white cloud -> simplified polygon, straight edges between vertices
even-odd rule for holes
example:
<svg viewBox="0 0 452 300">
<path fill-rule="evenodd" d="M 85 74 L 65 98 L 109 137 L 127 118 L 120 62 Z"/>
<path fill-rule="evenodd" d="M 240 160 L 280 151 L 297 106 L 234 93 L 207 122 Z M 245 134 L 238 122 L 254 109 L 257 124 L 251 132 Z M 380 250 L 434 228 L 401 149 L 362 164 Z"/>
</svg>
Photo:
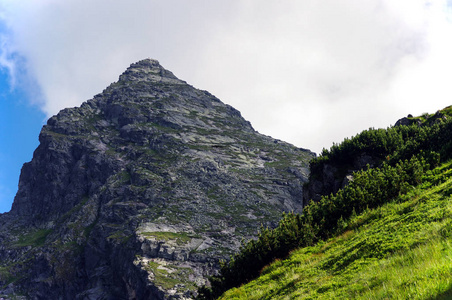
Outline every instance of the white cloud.
<svg viewBox="0 0 452 300">
<path fill-rule="evenodd" d="M 201 0 L 183 1 L 68 0 L 64 1 L 46 0 L 1 1 L 2 17 L 12 33 L 10 37 L 13 48 L 27 60 L 29 73 L 36 79 L 42 91 L 45 101 L 41 108 L 49 115 L 54 114 L 61 108 L 78 105 L 103 89 L 111 82 L 131 63 L 146 57 L 156 58 L 179 77 L 200 88 L 208 90 L 224 101 L 239 109 L 258 131 L 317 151 L 371 126 L 386 127 L 408 113 L 414 114 L 439 109 L 449 104 L 451 93 L 447 83 L 451 70 L 452 31 L 446 1 L 403 0 L 285 1 L 250 0 L 216 1 Z"/>
<path fill-rule="evenodd" d="M 6 70 L 9 76 L 9 83 L 12 90 L 16 85 L 16 63 L 14 60 L 12 51 L 10 48 L 10 44 L 8 40 L 8 36 L 4 34 L 0 34 L 0 68 Z"/>
<path fill-rule="evenodd" d="M 252 122 L 259 130 L 293 142 L 301 146 L 313 147 L 316 151 L 370 126 L 388 126 L 404 115 L 408 107 L 398 107 L 397 112 L 392 109 L 396 102 L 387 91 L 402 71 L 409 70 L 421 61 L 428 45 L 425 39 L 425 28 L 410 19 L 405 23 L 400 9 L 383 5 L 381 1 L 331 1 L 316 4 L 309 1 L 295 2 L 291 5 L 269 2 L 262 13 L 261 3 L 253 2 L 254 6 L 248 2 L 231 26 L 225 28 L 209 46 L 204 66 L 215 64 L 214 68 L 208 68 L 206 72 L 212 72 L 207 78 L 209 85 L 226 99 L 235 99 L 235 104 Z M 410 65 L 400 66 L 407 58 L 412 58 Z M 223 82 L 230 82 L 234 78 L 233 90 Z M 224 71 L 215 77 L 217 70 Z M 248 20 L 258 20 L 257 25 Z"/>
<path fill-rule="evenodd" d="M 190 42 L 196 45 L 197 33 L 196 28 L 202 28 L 203 11 L 198 11 L 197 6 L 203 6 L 204 12 L 211 6 L 208 1 L 196 1 L 194 8 L 184 1 L 166 1 L 164 5 L 158 1 L 150 1 L 138 0 L 133 3 L 121 0 L 73 1 L 57 1 L 47 0 L 35 1 L 25 0 L 18 4 L 10 3 L 4 7 L 5 19 L 13 34 L 15 48 L 27 59 L 29 73 L 36 79 L 42 89 L 45 100 L 43 111 L 49 115 L 55 114 L 64 107 L 78 105 L 100 91 L 111 82 L 117 80 L 118 75 L 131 63 L 150 56 L 154 56 L 163 61 L 179 61 L 181 56 L 187 56 L 185 51 L 190 51 Z"/>
<path fill-rule="evenodd" d="M 449 79 L 452 75 L 452 40 L 452 25 L 448 20 L 448 16 L 445 12 L 446 8 L 443 3 L 437 2 L 425 12 L 429 22 L 425 25 L 426 35 L 425 39 L 428 47 L 424 56 L 420 60 L 413 57 L 405 57 L 397 67 L 397 76 L 391 83 L 391 87 L 388 93 L 394 97 L 402 99 L 397 105 L 410 107 L 417 114 L 427 112 L 432 109 L 432 105 L 436 105 L 438 109 L 452 104 L 452 90 Z"/>
</svg>

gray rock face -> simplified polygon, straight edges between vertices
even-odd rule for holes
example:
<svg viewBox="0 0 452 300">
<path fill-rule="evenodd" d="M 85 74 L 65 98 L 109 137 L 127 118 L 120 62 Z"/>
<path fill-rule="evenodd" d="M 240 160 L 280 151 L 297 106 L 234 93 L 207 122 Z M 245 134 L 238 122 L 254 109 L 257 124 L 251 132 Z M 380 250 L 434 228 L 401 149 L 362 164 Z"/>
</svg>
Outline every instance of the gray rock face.
<svg viewBox="0 0 452 300">
<path fill-rule="evenodd" d="M 30 162 L 23 165 L 18 189 L 11 212 L 0 215 L 0 294 L 23 296 L 29 299 L 190 299 L 197 286 L 206 283 L 206 276 L 214 274 L 218 269 L 220 259 L 226 259 L 240 247 L 241 240 L 253 238 L 260 226 L 275 226 L 283 211 L 302 212 L 302 186 L 308 175 L 308 163 L 314 153 L 257 133 L 239 112 L 205 91 L 198 90 L 180 80 L 154 60 L 147 59 L 131 65 L 120 77 L 118 82 L 112 84 L 101 93 L 77 108 L 65 109 L 50 119 L 40 132 L 40 144 Z"/>
<path fill-rule="evenodd" d="M 408 126 L 413 124 L 417 124 L 419 127 L 422 123 L 423 122 L 419 119 L 414 119 L 412 115 L 407 115 L 409 116 L 400 119 L 396 122 L 394 126 Z"/>
<path fill-rule="evenodd" d="M 419 117 L 414 117 L 410 114 L 406 117 L 399 119 L 395 124 L 395 126 L 409 126 L 414 124 L 418 126 L 430 126 L 436 124 L 441 123 L 447 120 L 448 118 L 447 109 L 451 107 L 447 107 L 442 111 L 437 111 L 434 115 L 430 115 L 426 113 Z"/>
</svg>

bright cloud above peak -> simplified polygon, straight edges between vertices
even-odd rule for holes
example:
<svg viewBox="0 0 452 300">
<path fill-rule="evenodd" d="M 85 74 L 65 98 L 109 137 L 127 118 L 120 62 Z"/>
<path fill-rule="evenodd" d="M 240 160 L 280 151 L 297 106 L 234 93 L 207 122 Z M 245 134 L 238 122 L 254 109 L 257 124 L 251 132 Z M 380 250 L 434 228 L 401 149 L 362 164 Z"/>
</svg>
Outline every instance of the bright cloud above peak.
<svg viewBox="0 0 452 300">
<path fill-rule="evenodd" d="M 1 1 L 0 16 L 8 28 L 0 53 L 0 65 L 11 71 L 15 69 L 12 51 L 25 59 L 29 77 L 35 79 L 42 94 L 42 110 L 49 116 L 63 108 L 78 105 L 98 93 L 110 83 L 131 63 L 147 57 L 155 58 L 180 78 L 200 88 L 208 90 L 241 111 L 257 130 L 317 152 L 330 145 L 371 126 L 386 127 L 408 113 L 416 114 L 450 105 L 451 93 L 447 80 L 452 74 L 452 29 L 447 1 L 432 1 L 330 0 L 319 2 L 309 0 L 277 2 L 271 1 L 237 0 L 225 2 L 199 0 L 143 1 L 97 0 L 39 1 Z"/>
</svg>

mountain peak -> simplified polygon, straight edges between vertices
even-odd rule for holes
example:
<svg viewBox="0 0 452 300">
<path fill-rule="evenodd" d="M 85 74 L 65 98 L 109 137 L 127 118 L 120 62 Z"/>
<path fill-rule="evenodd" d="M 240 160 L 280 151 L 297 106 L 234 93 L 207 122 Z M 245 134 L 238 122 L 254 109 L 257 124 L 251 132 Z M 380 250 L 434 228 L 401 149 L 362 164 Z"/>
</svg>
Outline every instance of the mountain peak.
<svg viewBox="0 0 452 300">
<path fill-rule="evenodd" d="M 119 82 L 141 81 L 161 83 L 176 84 L 186 84 L 186 82 L 178 79 L 173 73 L 167 70 L 161 66 L 158 60 L 148 58 L 132 64 L 130 66 L 119 78 Z"/>
<path fill-rule="evenodd" d="M 260 134 L 233 108 L 206 91 L 199 90 L 179 79 L 155 60 L 146 59 L 133 64 L 120 76 L 119 80 L 79 107 L 65 109 L 50 119 L 40 133 L 40 144 L 34 153 L 32 161 L 22 166 L 19 187 L 11 212 L 0 216 L 0 295 L 23 291 L 32 298 L 69 299 L 185 299 L 195 295 L 196 286 L 206 284 L 206 278 L 217 272 L 222 261 L 239 249 L 242 240 L 255 237 L 259 226 L 273 227 L 284 211 L 302 211 L 303 183 L 307 180 L 308 162 L 313 156 L 311 152 Z M 1 290 L 8 285 L 7 293 Z"/>
</svg>

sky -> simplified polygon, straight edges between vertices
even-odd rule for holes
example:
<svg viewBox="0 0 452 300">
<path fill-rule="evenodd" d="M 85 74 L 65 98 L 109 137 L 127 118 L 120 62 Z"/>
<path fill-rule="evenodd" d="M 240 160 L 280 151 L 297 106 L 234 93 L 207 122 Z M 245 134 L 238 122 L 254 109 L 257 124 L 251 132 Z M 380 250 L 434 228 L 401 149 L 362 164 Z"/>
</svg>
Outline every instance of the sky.
<svg viewBox="0 0 452 300">
<path fill-rule="evenodd" d="M 419 115 L 427 112 L 432 113 L 452 104 L 452 0 L 396 0 L 322 0 L 230 0 L 226 1 L 198 0 L 64 0 L 0 0 L 0 212 L 9 211 L 17 188 L 21 166 L 32 159 L 33 151 L 38 145 L 39 131 L 48 118 L 64 108 L 78 106 L 118 79 L 119 75 L 132 63 L 145 58 L 154 58 L 179 78 L 200 89 L 207 90 L 228 104 L 238 109 L 257 131 L 317 152 L 371 127 L 386 128 L 408 114 Z"/>
</svg>

